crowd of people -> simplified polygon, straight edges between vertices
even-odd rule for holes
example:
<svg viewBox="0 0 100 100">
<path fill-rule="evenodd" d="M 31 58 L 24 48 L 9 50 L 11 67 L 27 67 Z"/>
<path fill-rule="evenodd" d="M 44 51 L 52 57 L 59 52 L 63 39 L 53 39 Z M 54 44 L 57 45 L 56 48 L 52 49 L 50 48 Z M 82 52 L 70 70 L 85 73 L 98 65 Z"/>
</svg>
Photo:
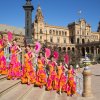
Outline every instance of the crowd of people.
<svg viewBox="0 0 100 100">
<path fill-rule="evenodd" d="M 76 92 L 76 84 L 74 76 L 75 76 L 75 72 L 72 65 L 68 64 L 68 58 L 66 63 L 63 55 L 63 60 L 59 60 L 55 58 L 55 55 L 51 55 L 47 56 L 44 49 L 44 51 L 39 50 L 41 51 L 37 52 L 35 51 L 37 47 L 32 48 L 30 45 L 26 45 L 25 50 L 26 51 L 22 51 L 21 47 L 17 44 L 17 40 L 15 38 L 13 41 L 9 41 L 7 38 L 3 38 L 3 36 L 4 35 L 0 34 L 0 74 L 2 75 L 6 75 L 8 80 L 14 80 L 21 79 L 21 83 L 24 84 L 28 84 L 28 85 L 32 84 L 35 86 L 39 86 L 37 87 L 43 88 L 44 85 L 47 91 L 56 90 L 60 95 L 63 91 L 64 92 L 69 96 L 71 96 L 75 94 Z M 5 48 L 9 45 L 10 47 L 10 61 L 11 62 L 7 63 L 6 58 L 4 55 L 4 48 Z M 25 52 L 24 55 L 24 64 L 22 65 L 19 60 L 18 57 L 21 53 L 21 52 Z"/>
</svg>

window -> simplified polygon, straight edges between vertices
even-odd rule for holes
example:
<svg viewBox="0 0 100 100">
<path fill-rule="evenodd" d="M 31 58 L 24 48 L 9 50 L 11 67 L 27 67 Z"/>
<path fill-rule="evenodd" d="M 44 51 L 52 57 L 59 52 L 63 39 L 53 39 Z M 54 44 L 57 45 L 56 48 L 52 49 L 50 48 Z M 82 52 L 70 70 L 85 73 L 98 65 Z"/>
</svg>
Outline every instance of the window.
<svg viewBox="0 0 100 100">
<path fill-rule="evenodd" d="M 67 32 L 65 32 L 65 36 L 67 36 Z"/>
<path fill-rule="evenodd" d="M 74 39 L 75 38 L 71 37 L 71 44 L 74 44 Z"/>
<path fill-rule="evenodd" d="M 77 44 L 79 44 L 79 38 L 77 38 Z"/>
<path fill-rule="evenodd" d="M 42 36 L 40 36 L 41 41 L 42 40 Z"/>
<path fill-rule="evenodd" d="M 61 31 L 59 31 L 59 35 L 61 35 Z"/>
<path fill-rule="evenodd" d="M 56 31 L 56 35 L 58 35 L 58 31 Z"/>
<path fill-rule="evenodd" d="M 51 42 L 53 42 L 53 38 L 51 36 L 50 41 Z"/>
<path fill-rule="evenodd" d="M 64 43 L 66 43 L 66 38 L 64 38 Z"/>
<path fill-rule="evenodd" d="M 82 38 L 82 44 L 86 43 L 85 42 L 84 38 L 83 40 Z"/>
<path fill-rule="evenodd" d="M 41 28 L 40 30 L 40 34 L 43 34 L 43 32 Z"/>
</svg>

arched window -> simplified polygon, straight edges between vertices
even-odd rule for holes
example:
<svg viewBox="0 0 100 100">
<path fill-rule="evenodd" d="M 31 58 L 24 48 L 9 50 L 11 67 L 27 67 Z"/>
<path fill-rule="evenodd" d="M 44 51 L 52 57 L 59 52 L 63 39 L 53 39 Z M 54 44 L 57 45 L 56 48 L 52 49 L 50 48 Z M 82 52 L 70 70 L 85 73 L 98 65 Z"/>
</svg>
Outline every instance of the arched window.
<svg viewBox="0 0 100 100">
<path fill-rule="evenodd" d="M 83 40 L 82 38 L 82 44 L 86 43 L 85 42 L 84 38 Z"/>
<path fill-rule="evenodd" d="M 68 50 L 70 50 L 70 47 L 68 47 Z"/>
<path fill-rule="evenodd" d="M 63 50 L 66 51 L 66 47 L 63 47 Z"/>
<path fill-rule="evenodd" d="M 75 38 L 71 37 L 71 43 L 74 44 L 74 39 Z"/>
</svg>

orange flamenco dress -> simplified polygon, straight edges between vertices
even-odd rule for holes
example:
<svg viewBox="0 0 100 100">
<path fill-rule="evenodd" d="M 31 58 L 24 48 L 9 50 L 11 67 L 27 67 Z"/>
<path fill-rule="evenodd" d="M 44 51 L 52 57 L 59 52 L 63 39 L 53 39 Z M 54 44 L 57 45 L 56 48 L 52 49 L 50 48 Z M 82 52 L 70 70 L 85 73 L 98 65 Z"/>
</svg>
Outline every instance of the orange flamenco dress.
<svg viewBox="0 0 100 100">
<path fill-rule="evenodd" d="M 18 50 L 16 45 L 11 47 L 10 48 L 11 52 L 11 56 L 10 60 L 11 60 L 9 64 L 8 70 L 8 74 L 7 79 L 17 79 L 21 77 L 21 65 L 19 61 L 18 62 L 18 58 L 16 54 Z"/>
<path fill-rule="evenodd" d="M 34 84 L 36 79 L 36 76 L 35 71 L 33 67 L 32 61 L 30 59 L 32 56 L 32 52 L 29 52 L 25 54 L 24 57 L 24 65 L 22 69 L 22 73 L 21 82 L 23 84 Z"/>
<path fill-rule="evenodd" d="M 36 76 L 36 81 L 35 85 L 40 86 L 38 87 L 43 87 L 43 85 L 46 85 L 46 78 L 47 80 L 46 73 L 44 67 L 44 63 L 43 59 L 39 58 L 38 59 L 38 66 Z"/>
<path fill-rule="evenodd" d="M 74 80 L 74 69 L 70 69 L 72 70 L 68 70 L 68 76 L 67 89 L 67 95 L 71 95 L 70 96 L 76 93 L 76 82 Z"/>
<path fill-rule="evenodd" d="M 58 68 L 56 69 L 58 69 L 57 73 L 59 81 L 58 84 L 58 91 L 67 92 L 67 77 L 65 75 L 64 71 L 64 67 L 62 66 L 58 66 Z"/>
<path fill-rule="evenodd" d="M 6 63 L 6 59 L 4 55 L 3 44 L 3 40 L 0 40 L 0 74 L 5 75 L 7 74 L 7 68 Z"/>
<path fill-rule="evenodd" d="M 58 89 L 58 79 L 57 74 L 55 68 L 56 65 L 55 62 L 49 62 L 48 66 L 49 64 L 49 75 L 47 81 L 46 89 L 49 90 L 53 90 L 51 89 L 56 90 Z"/>
</svg>

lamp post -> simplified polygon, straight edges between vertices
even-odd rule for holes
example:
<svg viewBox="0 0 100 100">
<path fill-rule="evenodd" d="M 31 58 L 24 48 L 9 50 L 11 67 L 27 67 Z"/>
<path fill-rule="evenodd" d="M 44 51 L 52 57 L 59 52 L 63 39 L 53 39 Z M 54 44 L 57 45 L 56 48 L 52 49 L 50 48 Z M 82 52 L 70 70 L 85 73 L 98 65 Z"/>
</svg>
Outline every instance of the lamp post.
<svg viewBox="0 0 100 100">
<path fill-rule="evenodd" d="M 91 89 L 92 91 L 91 84 L 91 77 L 92 73 L 90 67 L 89 66 L 91 62 L 89 58 L 88 59 L 87 54 L 85 54 L 85 60 L 82 62 L 86 65 L 85 66 L 83 73 L 83 95 L 82 93 L 83 97 L 93 97 L 92 93 Z"/>
</svg>

